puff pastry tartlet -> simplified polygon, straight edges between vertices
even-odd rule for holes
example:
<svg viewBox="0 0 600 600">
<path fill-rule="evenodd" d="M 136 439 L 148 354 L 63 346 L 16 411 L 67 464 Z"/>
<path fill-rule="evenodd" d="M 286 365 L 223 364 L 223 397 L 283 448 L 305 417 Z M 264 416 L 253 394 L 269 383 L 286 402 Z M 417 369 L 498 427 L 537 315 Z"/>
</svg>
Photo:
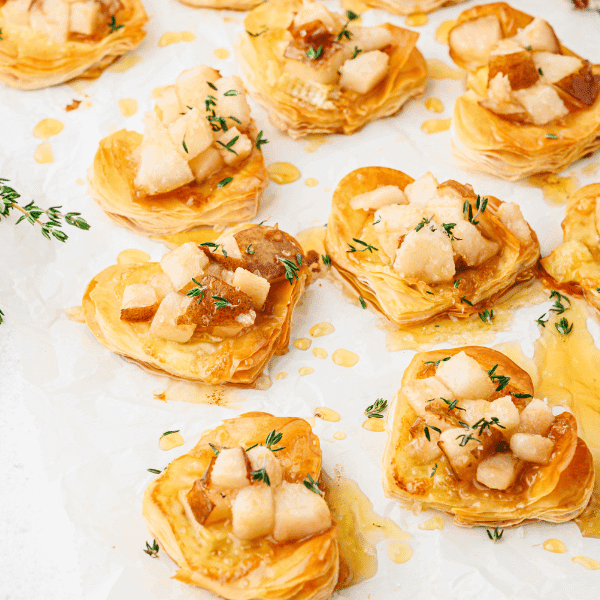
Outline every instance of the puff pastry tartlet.
<svg viewBox="0 0 600 600">
<path fill-rule="evenodd" d="M 457 64 L 470 72 L 467 82 L 468 91 L 456 101 L 453 117 L 453 152 L 459 159 L 476 168 L 507 180 L 518 180 L 539 172 L 557 172 L 600 147 L 600 67 L 576 55 L 560 43 L 552 27 L 545 21 L 514 9 L 504 2 L 474 7 L 462 13 L 449 34 L 450 55 Z"/>
<path fill-rule="evenodd" d="M 181 378 L 213 384 L 230 383 L 251 384 L 259 375 L 273 355 L 287 352 L 293 310 L 304 288 L 308 270 L 301 248 L 294 238 L 275 227 L 247 225 L 228 230 L 213 242 L 198 245 L 188 242 L 166 253 L 160 262 L 112 266 L 99 273 L 88 285 L 82 302 L 86 324 L 104 346 L 152 371 Z"/>
<path fill-rule="evenodd" d="M 600 311 L 600 184 L 591 184 L 581 188 L 570 197 L 567 205 L 565 218 L 562 223 L 564 237 L 563 244 L 556 248 L 547 256 L 541 259 L 542 266 L 552 279 L 554 287 L 566 289 L 571 292 L 583 294 L 591 305 Z"/>
<path fill-rule="evenodd" d="M 0 80 L 12 87 L 24 90 L 39 89 L 59 84 L 77 77 L 96 78 L 115 60 L 140 44 L 145 35 L 144 27 L 148 19 L 140 0 L 0 0 Z"/>
<path fill-rule="evenodd" d="M 485 198 L 476 195 L 472 187 L 452 180 L 439 184 L 430 172 L 416 181 L 400 171 L 382 167 L 369 167 L 355 170 L 342 179 L 334 193 L 325 240 L 325 247 L 335 267 L 350 291 L 400 326 L 425 322 L 443 314 L 466 317 L 492 305 L 497 298 L 518 283 L 531 278 L 539 255 L 539 245 L 536 235 L 524 219 L 517 204 L 503 202 L 492 196 Z"/>
<path fill-rule="evenodd" d="M 444 7 L 446 7 L 461 3 L 466 0 L 366 0 L 365 4 L 370 7 L 375 8 L 380 8 L 396 14 L 405 15 L 410 15 L 416 13 L 428 13 Z"/>
<path fill-rule="evenodd" d="M 144 134 L 125 130 L 118 131 L 101 140 L 88 176 L 92 195 L 101 208 L 116 222 L 145 235 L 168 235 L 207 225 L 225 225 L 247 220 L 256 215 L 261 195 L 269 180 L 260 146 L 266 142 L 256 128 L 250 112 L 242 82 L 237 76 L 221 77 L 217 71 L 205 65 L 182 72 L 175 85 L 164 87 L 157 99 L 154 111 L 146 113 Z"/>
<path fill-rule="evenodd" d="M 318 485 L 321 468 L 321 451 L 318 439 L 307 422 L 298 418 L 278 418 L 263 412 L 251 412 L 226 421 L 214 430 L 205 433 L 189 453 L 173 461 L 145 491 L 143 513 L 151 533 L 179 568 L 175 576 L 180 581 L 200 586 L 230 600 L 271 599 L 325 600 L 331 596 L 338 579 L 339 555 L 336 525 L 332 524 L 330 510 Z"/>
<path fill-rule="evenodd" d="M 437 509 L 452 515 L 457 525 L 510 527 L 535 521 L 565 522 L 578 516 L 588 503 L 594 486 L 594 471 L 592 455 L 585 443 L 578 437 L 575 417 L 567 411 L 556 416 L 544 401 L 535 398 L 530 376 L 504 355 L 488 348 L 474 346 L 416 354 L 407 369 L 387 419 L 388 439 L 384 459 L 384 490 L 387 495 L 408 504 Z"/>
<path fill-rule="evenodd" d="M 274 125 L 294 139 L 312 133 L 354 133 L 373 120 L 397 113 L 408 99 L 421 95 L 425 91 L 427 71 L 425 60 L 415 46 L 419 34 L 389 24 L 373 27 L 361 27 L 353 25 L 356 15 L 350 11 L 344 16 L 331 12 L 320 3 L 286 0 L 276 3 L 266 3 L 253 10 L 245 19 L 246 34 L 242 37 L 240 59 L 251 93 L 269 112 L 269 116 Z"/>
</svg>

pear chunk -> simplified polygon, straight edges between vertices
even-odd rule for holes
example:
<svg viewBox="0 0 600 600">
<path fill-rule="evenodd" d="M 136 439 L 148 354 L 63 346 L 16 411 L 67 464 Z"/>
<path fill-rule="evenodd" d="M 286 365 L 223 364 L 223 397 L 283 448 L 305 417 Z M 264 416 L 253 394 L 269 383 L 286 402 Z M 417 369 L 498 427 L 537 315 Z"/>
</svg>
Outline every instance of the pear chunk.
<svg viewBox="0 0 600 600">
<path fill-rule="evenodd" d="M 520 461 L 510 452 L 495 454 L 481 461 L 478 466 L 476 477 L 477 481 L 491 489 L 504 490 L 514 484 L 519 473 L 521 465 Z"/>
<path fill-rule="evenodd" d="M 554 441 L 536 434 L 522 433 L 515 433 L 510 440 L 510 449 L 517 457 L 525 461 L 540 464 L 548 464 L 554 447 Z"/>
<path fill-rule="evenodd" d="M 556 53 L 561 53 L 560 44 L 553 29 L 546 20 L 535 18 L 524 28 L 519 30 L 513 39 L 525 48 L 535 52 L 538 51 L 546 51 Z"/>
<path fill-rule="evenodd" d="M 177 321 L 186 311 L 192 299 L 176 292 L 170 292 L 163 300 L 153 318 L 150 329 L 150 333 L 155 336 L 170 341 L 185 343 L 190 340 L 196 328 L 196 324 L 178 324 Z"/>
<path fill-rule="evenodd" d="M 494 46 L 502 37 L 502 31 L 500 23 L 497 17 L 492 14 L 463 22 L 452 29 L 449 36 L 449 44 L 451 51 L 464 61 L 469 69 L 487 65 L 491 51 Z"/>
<path fill-rule="evenodd" d="M 193 159 L 189 161 L 189 166 L 197 183 L 203 183 L 209 176 L 218 171 L 226 165 L 220 153 L 214 146 L 209 146 L 208 148 L 199 154 Z"/>
<path fill-rule="evenodd" d="M 439 184 L 433 175 L 429 172 L 418 179 L 407 185 L 404 191 L 410 203 L 424 204 L 437 196 L 437 188 Z"/>
<path fill-rule="evenodd" d="M 523 410 L 520 415 L 520 424 L 518 430 L 519 433 L 525 433 L 542 435 L 546 435 L 555 418 L 550 407 L 543 401 L 539 399 L 532 399 L 529 403 Z"/>
<path fill-rule="evenodd" d="M 231 285 L 238 288 L 252 299 L 253 305 L 256 310 L 262 309 L 267 298 L 270 288 L 270 283 L 265 279 L 245 269 L 238 267 L 234 273 Z"/>
<path fill-rule="evenodd" d="M 534 125 L 543 125 L 568 114 L 568 110 L 556 91 L 552 86 L 538 82 L 533 86 L 514 92 L 514 96 L 523 105 Z"/>
<path fill-rule="evenodd" d="M 250 540 L 265 536 L 272 532 L 275 522 L 275 512 L 272 488 L 264 484 L 256 484 L 242 488 L 237 494 L 232 502 L 232 525 L 233 533 L 239 540 Z"/>
<path fill-rule="evenodd" d="M 124 289 L 121 305 L 120 319 L 132 322 L 149 320 L 154 314 L 158 307 L 158 301 L 156 293 L 152 285 L 139 283 L 129 285 Z"/>
<path fill-rule="evenodd" d="M 490 379 L 485 369 L 473 358 L 469 356 L 463 351 L 452 356 L 449 361 L 440 363 L 436 372 L 436 376 L 454 393 L 456 398 L 463 399 L 485 399 L 492 395 L 495 390 L 495 386 Z"/>
<path fill-rule="evenodd" d="M 2 17 L 5 22 L 12 25 L 25 27 L 29 26 L 29 10 L 33 0 L 7 0 L 1 10 Z"/>
<path fill-rule="evenodd" d="M 341 75 L 339 83 L 342 88 L 349 89 L 360 94 L 365 94 L 372 90 L 385 76 L 388 70 L 389 56 L 385 53 L 378 50 L 360 53 L 356 58 L 345 61 L 341 68 Z"/>
<path fill-rule="evenodd" d="M 71 3 L 69 27 L 70 32 L 78 33 L 84 35 L 92 35 L 96 28 L 99 19 L 100 11 L 100 4 L 93 0 L 88 0 L 84 1 Z"/>
<path fill-rule="evenodd" d="M 178 119 L 181 115 L 181 109 L 176 91 L 175 86 L 171 85 L 166 87 L 162 92 L 160 96 L 156 99 L 155 110 L 159 118 L 164 125 L 168 125 Z"/>
<path fill-rule="evenodd" d="M 180 116 L 173 122 L 168 125 L 168 132 L 175 147 L 184 160 L 189 161 L 208 148 L 213 143 L 213 133 L 209 123 L 199 110 L 193 109 Z"/>
<path fill-rule="evenodd" d="M 205 65 L 202 65 L 182 72 L 177 79 L 175 85 L 181 108 L 192 107 L 199 109 L 204 109 L 205 105 L 205 101 L 209 95 L 214 96 L 214 90 L 209 86 L 209 82 L 213 84 L 220 78 L 219 72 Z"/>
<path fill-rule="evenodd" d="M 385 186 L 381 186 L 371 191 L 356 195 L 350 200 L 350 206 L 355 210 L 359 209 L 364 210 L 376 210 L 384 206 L 398 204 L 408 204 L 408 200 L 404 192 L 396 186 L 389 185 Z"/>
<path fill-rule="evenodd" d="M 250 464 L 244 448 L 240 447 L 226 449 L 221 449 L 216 459 L 210 472 L 210 486 L 225 490 L 229 490 L 241 488 L 250 485 Z"/>
<path fill-rule="evenodd" d="M 531 232 L 529 226 L 525 220 L 518 204 L 510 202 L 503 202 L 497 212 L 497 216 L 505 227 L 523 244 L 528 244 L 531 240 Z"/>
<path fill-rule="evenodd" d="M 163 272 L 168 276 L 172 283 L 175 290 L 180 290 L 186 286 L 193 278 L 199 278 L 203 273 L 203 269 L 208 265 L 209 260 L 203 251 L 199 249 L 197 245 L 192 242 L 188 242 L 166 253 L 162 258 L 160 262 Z"/>
<path fill-rule="evenodd" d="M 230 166 L 237 164 L 248 157 L 252 153 L 253 147 L 253 142 L 248 136 L 240 132 L 237 127 L 233 127 L 222 133 L 217 138 L 216 143 L 216 147 L 225 163 Z"/>
<path fill-rule="evenodd" d="M 250 124 L 251 120 L 250 108 L 246 99 L 242 80 L 236 76 L 224 77 L 216 81 L 215 85 L 217 88 L 215 94 L 217 101 L 216 111 L 217 115 L 225 118 L 228 127 L 237 127 L 243 131 L 247 130 Z"/>
<path fill-rule="evenodd" d="M 411 407 L 413 408 L 419 417 L 426 418 L 427 416 L 426 408 L 428 400 L 442 398 L 450 401 L 454 399 L 453 393 L 436 377 L 429 377 L 408 382 L 402 389 L 402 394 Z"/>
<path fill-rule="evenodd" d="M 271 488 L 275 488 L 281 484 L 283 477 L 283 473 L 281 465 L 274 452 L 267 448 L 259 445 L 251 449 L 247 452 L 248 459 L 249 459 L 252 471 L 256 471 L 265 468 L 270 481 Z"/>
</svg>

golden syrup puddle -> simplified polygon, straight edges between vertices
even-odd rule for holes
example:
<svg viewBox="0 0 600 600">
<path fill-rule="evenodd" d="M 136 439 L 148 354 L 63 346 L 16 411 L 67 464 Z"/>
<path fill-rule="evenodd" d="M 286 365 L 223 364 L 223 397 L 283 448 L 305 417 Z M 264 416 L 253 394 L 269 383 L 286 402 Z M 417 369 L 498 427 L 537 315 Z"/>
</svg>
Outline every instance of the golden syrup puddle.
<svg viewBox="0 0 600 600">
<path fill-rule="evenodd" d="M 552 173 L 541 173 L 529 177 L 527 181 L 532 186 L 541 188 L 544 200 L 551 205 L 561 205 L 566 203 L 568 199 L 579 187 L 579 181 L 575 176 L 561 177 Z"/>
<path fill-rule="evenodd" d="M 450 30 L 456 25 L 457 19 L 450 19 L 452 20 L 447 20 L 441 23 L 436 30 L 435 34 L 435 38 L 438 42 L 443 44 L 448 45 L 449 37 Z"/>
<path fill-rule="evenodd" d="M 402 350 L 413 350 L 422 351 L 436 344 L 443 343 L 448 343 L 456 345 L 484 345 L 493 342 L 496 333 L 508 330 L 511 326 L 514 313 L 517 309 L 527 306 L 538 304 L 548 299 L 548 292 L 538 280 L 518 288 L 513 289 L 505 299 L 495 305 L 493 322 L 490 324 L 484 323 L 476 313 L 469 318 L 453 320 L 446 316 L 441 317 L 431 322 L 424 324 L 399 328 L 385 319 L 378 319 L 377 326 L 387 331 L 386 349 L 391 352 Z"/>
<path fill-rule="evenodd" d="M 424 103 L 425 107 L 430 111 L 436 113 L 441 113 L 444 111 L 444 107 L 443 103 L 440 99 L 435 97 L 432 97 L 425 100 Z"/>
<path fill-rule="evenodd" d="M 64 125 L 61 121 L 51 118 L 46 118 L 39 122 L 35 127 L 33 131 L 33 135 L 37 138 L 46 140 L 53 136 L 58 134 L 63 131 Z"/>
<path fill-rule="evenodd" d="M 168 451 L 184 444 L 184 440 L 179 432 L 174 432 L 166 435 L 161 436 L 158 443 L 160 449 L 164 451 Z"/>
<path fill-rule="evenodd" d="M 305 351 L 309 349 L 312 343 L 311 339 L 305 338 L 297 338 L 293 343 L 294 347 L 300 350 Z"/>
<path fill-rule="evenodd" d="M 383 432 L 385 429 L 383 419 L 373 418 L 368 418 L 363 422 L 362 426 L 365 430 L 373 432 Z"/>
<path fill-rule="evenodd" d="M 582 168 L 582 173 L 585 175 L 595 175 L 598 171 L 600 168 L 600 162 L 595 162 L 597 163 L 591 163 Z"/>
<path fill-rule="evenodd" d="M 304 146 L 304 151 L 308 153 L 313 153 L 324 144 L 331 141 L 323 134 L 313 134 L 306 137 L 307 142 Z"/>
<path fill-rule="evenodd" d="M 351 367 L 357 364 L 359 360 L 359 356 L 355 353 L 345 349 L 341 348 L 335 350 L 332 355 L 332 359 L 335 364 L 339 366 L 347 367 Z"/>
<path fill-rule="evenodd" d="M 597 561 L 588 557 L 580 556 L 576 556 L 571 560 L 589 570 L 600 570 L 600 562 Z"/>
<path fill-rule="evenodd" d="M 156 393 L 154 398 L 166 401 L 177 401 L 195 404 L 210 404 L 234 408 L 240 408 L 239 403 L 245 401 L 244 397 L 240 396 L 238 390 L 235 388 L 216 385 L 199 384 L 183 381 L 172 381 L 166 390 L 159 395 L 165 394 L 163 398 L 158 398 Z"/>
<path fill-rule="evenodd" d="M 289 373 L 281 371 L 283 372 L 279 372 L 275 375 L 275 379 L 277 380 L 281 380 L 285 379 L 288 375 L 288 374 Z"/>
<path fill-rule="evenodd" d="M 346 433 L 342 431 L 339 431 L 334 433 L 333 438 L 337 440 L 342 440 L 346 439 L 347 435 Z"/>
<path fill-rule="evenodd" d="M 328 358 L 328 354 L 326 350 L 322 348 L 313 348 L 312 352 L 315 357 L 319 359 L 326 359 Z"/>
<path fill-rule="evenodd" d="M 307 178 L 305 181 L 305 185 L 308 187 L 316 187 L 319 183 L 319 181 L 315 178 Z"/>
<path fill-rule="evenodd" d="M 449 118 L 447 119 L 432 119 L 424 121 L 421 125 L 421 129 L 424 133 L 429 134 L 437 133 L 449 130 L 451 126 L 451 119 Z"/>
<path fill-rule="evenodd" d="M 250 387 L 253 389 L 264 391 L 269 389 L 272 387 L 273 383 L 272 379 L 268 375 L 260 375 Z"/>
<path fill-rule="evenodd" d="M 75 306 L 63 310 L 68 319 L 74 322 L 81 323 L 85 323 L 85 319 L 83 310 L 83 306 Z"/>
<path fill-rule="evenodd" d="M 422 26 L 428 23 L 429 20 L 427 14 L 420 12 L 419 12 L 408 15 L 405 20 L 405 24 L 410 27 L 415 27 Z"/>
<path fill-rule="evenodd" d="M 69 81 L 67 85 L 72 88 L 76 92 L 82 94 L 86 88 L 90 86 L 94 81 L 91 79 L 76 79 Z M 110 70 L 110 67 L 107 69 Z"/>
<path fill-rule="evenodd" d="M 326 421 L 331 422 L 336 422 L 340 421 L 341 417 L 336 411 L 327 407 L 317 407 L 314 412 L 314 416 Z"/>
<path fill-rule="evenodd" d="M 552 539 L 545 540 L 542 545 L 543 549 L 549 552 L 554 553 L 566 553 L 566 547 L 564 543 L 560 540 L 551 538 Z"/>
<path fill-rule="evenodd" d="M 230 56 L 230 52 L 228 49 L 224 48 L 216 48 L 213 53 L 216 58 L 219 59 L 225 60 L 229 58 Z"/>
<path fill-rule="evenodd" d="M 447 79 L 462 80 L 466 78 L 466 72 L 461 69 L 450 66 L 441 60 L 436 58 L 426 59 L 428 71 L 428 77 L 432 79 Z"/>
<path fill-rule="evenodd" d="M 44 142 L 37 146 L 34 154 L 34 158 L 37 163 L 42 164 L 54 163 L 54 157 L 53 153 L 52 148 L 49 142 Z"/>
<path fill-rule="evenodd" d="M 306 376 L 311 374 L 314 373 L 314 368 L 308 366 L 304 366 L 299 368 L 298 372 L 300 376 Z"/>
<path fill-rule="evenodd" d="M 419 524 L 418 527 L 421 530 L 429 531 L 436 530 L 444 530 L 444 519 L 439 515 L 437 515 Z"/>
<path fill-rule="evenodd" d="M 183 31 L 179 32 L 167 32 L 163 34 L 160 38 L 158 42 L 158 47 L 164 47 L 168 46 L 172 44 L 183 42 L 192 42 L 196 40 L 195 34 L 189 31 Z"/>
<path fill-rule="evenodd" d="M 136 55 L 129 55 L 121 58 L 107 68 L 107 71 L 118 73 L 124 73 L 138 64 L 143 61 L 143 57 Z"/>
<path fill-rule="evenodd" d="M 269 178 L 276 183 L 282 185 L 291 183 L 297 181 L 301 176 L 301 174 L 297 167 L 290 163 L 282 162 L 276 162 L 268 165 L 267 168 Z"/>
<path fill-rule="evenodd" d="M 371 502 L 354 481 L 343 477 L 330 478 L 326 473 L 321 472 L 321 480 L 325 488 L 327 501 L 334 521 L 339 526 L 340 564 L 340 576 L 337 588 L 344 588 L 373 577 L 377 571 L 377 552 L 375 546 L 380 542 L 387 540 L 404 544 L 413 536 L 403 530 L 391 519 L 382 517 L 375 512 Z M 402 554 L 407 556 L 407 550 L 403 549 Z M 394 545 L 391 552 L 397 551 Z"/>
<path fill-rule="evenodd" d="M 320 337 L 328 335 L 334 332 L 335 330 L 334 326 L 328 322 L 322 322 L 312 326 L 309 331 L 310 335 L 313 337 Z"/>
<path fill-rule="evenodd" d="M 146 263 L 150 261 L 150 255 L 143 251 L 136 249 L 127 249 L 119 253 L 117 257 L 117 263 L 120 265 L 128 265 L 133 264 Z"/>
<path fill-rule="evenodd" d="M 406 542 L 393 540 L 388 540 L 386 546 L 388 555 L 390 559 L 393 562 L 397 564 L 403 564 L 407 562 L 411 559 L 414 553 L 412 546 Z"/>
<path fill-rule="evenodd" d="M 188 242 L 192 242 L 198 245 L 207 242 L 212 242 L 218 238 L 222 233 L 220 232 L 209 229 L 203 230 L 194 230 L 170 235 L 151 237 L 155 241 L 162 242 L 171 249 L 178 247 L 183 244 Z"/>
<path fill-rule="evenodd" d="M 137 100 L 130 98 L 127 98 L 119 100 L 118 104 L 121 115 L 125 117 L 129 117 L 135 115 L 138 109 L 138 105 Z"/>
<path fill-rule="evenodd" d="M 295 236 L 302 248 L 305 255 L 308 255 L 310 251 L 315 251 L 320 257 L 326 254 L 324 243 L 326 232 L 326 227 L 320 226 L 306 229 Z"/>
</svg>

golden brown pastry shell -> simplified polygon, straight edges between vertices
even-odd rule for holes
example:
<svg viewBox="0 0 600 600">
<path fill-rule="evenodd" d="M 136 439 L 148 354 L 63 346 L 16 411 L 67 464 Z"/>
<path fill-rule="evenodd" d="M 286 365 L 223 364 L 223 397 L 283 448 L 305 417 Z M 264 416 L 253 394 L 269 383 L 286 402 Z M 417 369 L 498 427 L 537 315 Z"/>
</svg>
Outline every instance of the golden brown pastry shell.
<svg viewBox="0 0 600 600">
<path fill-rule="evenodd" d="M 237 168 L 226 167 L 211 176 L 201 184 L 192 183 L 167 193 L 154 196 L 138 196 L 134 183 L 136 166 L 134 156 L 142 140 L 142 135 L 136 132 L 120 130 L 101 140 L 88 176 L 92 196 L 102 209 L 117 223 L 144 235 L 151 236 L 169 235 L 190 230 L 200 226 L 223 225 L 249 220 L 257 214 L 261 196 L 269 181 L 262 152 L 255 148 L 250 156 Z M 221 188 L 217 187 L 218 182 L 227 177 L 233 177 L 232 181 Z"/>
<path fill-rule="evenodd" d="M 470 268 L 455 275 L 462 282 L 457 290 L 451 282 L 430 286 L 421 281 L 403 278 L 393 271 L 390 262 L 381 249 L 377 252 L 347 252 L 349 243 L 356 245 L 351 239 L 357 238 L 378 247 L 377 238 L 371 225 L 374 220 L 374 211 L 353 210 L 349 202 L 356 195 L 373 190 L 380 186 L 393 185 L 403 190 L 414 179 L 400 171 L 383 167 L 368 167 L 355 170 L 343 178 L 334 192 L 325 241 L 325 247 L 337 272 L 345 282 L 351 294 L 361 297 L 375 309 L 400 326 L 426 322 L 444 314 L 467 317 L 493 304 L 503 294 L 517 284 L 533 277 L 536 263 L 539 257 L 539 242 L 530 227 L 531 243 L 523 244 L 495 216 L 503 201 L 489 195 L 487 209 L 478 219 L 486 237 L 500 244 L 500 252 L 479 267 Z M 474 200 L 475 196 L 470 189 L 454 181 L 445 182 Z M 466 297 L 474 306 L 461 302 L 461 297 Z"/>
<path fill-rule="evenodd" d="M 427 13 L 432 12 L 441 8 L 452 6 L 466 0 L 366 0 L 365 4 L 370 7 L 383 9 L 395 14 L 404 15 L 410 15 L 416 13 Z"/>
<path fill-rule="evenodd" d="M 0 24 L 3 39 L 0 43 L 0 80 L 12 87 L 23 90 L 35 90 L 57 85 L 78 77 L 93 79 L 99 77 L 104 69 L 120 57 L 138 46 L 146 35 L 144 28 L 148 18 L 144 8 L 140 0 L 121 0 L 123 7 L 115 16 L 116 22 L 125 26 L 96 41 L 68 41 L 64 44 L 53 42 L 43 35 L 28 28 L 4 23 L 0 12 Z"/>
<path fill-rule="evenodd" d="M 250 12 L 244 22 L 245 30 L 254 33 L 265 31 L 258 36 L 243 35 L 238 54 L 250 94 L 268 110 L 270 119 L 276 127 L 294 139 L 313 133 L 337 133 L 352 134 L 374 120 L 397 113 L 410 98 L 417 97 L 425 92 L 427 77 L 427 67 L 423 57 L 416 47 L 417 33 L 387 23 L 382 25 L 392 32 L 395 46 L 390 52 L 389 69 L 385 77 L 373 90 L 363 95 L 348 91 L 340 91 L 336 98 L 329 99 L 321 106 L 298 100 L 287 94 L 282 87 L 287 80 L 283 76 L 282 46 L 284 34 L 301 4 L 298 0 L 284 0 L 278 3 L 265 3 Z M 323 90 L 332 91 L 335 86 L 318 86 Z"/>
<path fill-rule="evenodd" d="M 533 384 L 528 374 L 502 353 L 484 347 L 472 346 L 420 353 L 415 356 L 404 373 L 400 389 L 394 398 L 386 420 L 388 436 L 383 463 L 383 485 L 386 495 L 409 505 L 440 510 L 454 517 L 455 524 L 465 526 L 510 527 L 536 521 L 565 522 L 574 518 L 583 511 L 592 494 L 595 477 L 592 455 L 583 441 L 577 437 L 577 426 L 574 415 L 566 412 L 557 416 L 549 434 L 556 441 L 550 464 L 544 466 L 528 464 L 512 487 L 504 491 L 489 489 L 467 481 L 457 481 L 443 456 L 426 464 L 418 464 L 404 449 L 410 438 L 410 429 L 416 418 L 416 413 L 403 397 L 402 389 L 408 382 L 434 375 L 437 366 L 424 363 L 451 356 L 463 351 L 487 370 L 498 364 L 496 373 L 511 377 L 508 386 L 492 396 L 490 400 L 506 395 L 510 392 L 534 395 Z M 438 465 L 435 476 L 431 476 L 434 463 Z"/>
<path fill-rule="evenodd" d="M 246 447 L 263 442 L 271 430 L 283 433 L 282 443 L 286 448 L 278 452 L 278 458 L 282 466 L 284 481 L 301 483 L 308 473 L 318 482 L 321 466 L 321 452 L 318 437 L 312 433 L 310 425 L 302 419 L 287 417 L 275 417 L 267 413 L 251 412 L 224 421 L 223 425 L 203 435 L 196 446 L 187 454 L 173 461 L 146 490 L 143 503 L 143 513 L 150 531 L 162 548 L 179 566 L 175 579 L 205 588 L 229 600 L 287 600 L 324 600 L 330 597 L 338 580 L 339 558 L 336 526 L 309 538 L 279 545 L 269 538 L 262 538 L 249 542 L 233 542 L 231 538 L 231 521 L 225 521 L 205 527 L 187 518 L 184 504 L 186 495 L 196 479 L 201 477 L 214 455 L 208 443 L 229 447 L 241 446 Z"/>
</svg>

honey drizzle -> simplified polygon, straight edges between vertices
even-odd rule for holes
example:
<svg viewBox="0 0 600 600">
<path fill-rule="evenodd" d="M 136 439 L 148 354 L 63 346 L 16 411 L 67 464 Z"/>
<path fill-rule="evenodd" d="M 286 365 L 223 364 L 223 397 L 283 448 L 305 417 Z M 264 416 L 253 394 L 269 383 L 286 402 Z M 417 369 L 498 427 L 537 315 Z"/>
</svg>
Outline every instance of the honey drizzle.
<svg viewBox="0 0 600 600">
<path fill-rule="evenodd" d="M 216 58 L 219 59 L 225 60 L 229 58 L 230 56 L 230 52 L 228 49 L 224 48 L 216 48 L 213 53 Z"/>
<path fill-rule="evenodd" d="M 363 422 L 362 427 L 366 430 L 373 432 L 383 432 L 385 429 L 383 419 L 372 418 L 368 418 Z"/>
<path fill-rule="evenodd" d="M 335 364 L 339 366 L 347 367 L 351 367 L 355 365 L 359 360 L 359 356 L 355 353 L 345 349 L 341 348 L 334 351 L 332 355 L 332 359 Z"/>
<path fill-rule="evenodd" d="M 424 103 L 425 107 L 430 111 L 438 114 L 444 112 L 444 107 L 443 103 L 440 99 L 435 97 L 432 97 L 425 100 Z"/>
<path fill-rule="evenodd" d="M 541 173 L 529 177 L 527 181 L 530 185 L 541 188 L 543 193 L 543 197 L 547 204 L 552 205 L 561 205 L 566 203 L 568 199 L 579 187 L 579 181 L 575 176 L 561 177 L 553 173 Z"/>
<path fill-rule="evenodd" d="M 64 128 L 64 124 L 60 121 L 56 119 L 50 118 L 46 118 L 39 122 L 35 127 L 33 133 L 34 137 L 47 140 L 51 137 L 60 133 Z"/>
<path fill-rule="evenodd" d="M 311 339 L 305 338 L 297 338 L 293 343 L 294 347 L 300 350 L 305 351 L 309 349 L 312 343 Z"/>
<path fill-rule="evenodd" d="M 143 60 L 143 56 L 133 55 L 129 55 L 121 58 L 107 68 L 107 71 L 118 73 L 124 73 L 138 64 Z"/>
<path fill-rule="evenodd" d="M 466 78 L 466 73 L 461 69 L 450 66 L 441 60 L 436 58 L 430 58 L 432 59 L 427 59 L 428 77 L 432 79 L 447 79 L 462 80 Z"/>
<path fill-rule="evenodd" d="M 426 13 L 418 12 L 408 15 L 405 20 L 405 23 L 407 26 L 414 27 L 422 26 L 428 23 L 428 17 Z"/>
<path fill-rule="evenodd" d="M 276 183 L 282 185 L 291 183 L 297 180 L 301 177 L 301 174 L 297 167 L 296 167 L 290 163 L 282 162 L 276 162 L 268 165 L 267 168 L 269 178 Z"/>
<path fill-rule="evenodd" d="M 184 31 L 180 32 L 167 32 L 162 35 L 159 40 L 158 45 L 160 47 L 165 47 L 169 45 L 181 42 L 190 42 L 195 41 L 196 37 L 195 34 L 189 31 Z"/>
<path fill-rule="evenodd" d="M 451 125 L 451 118 L 447 119 L 432 119 L 424 121 L 421 126 L 421 130 L 425 133 L 429 134 L 436 133 L 449 130 Z"/>
<path fill-rule="evenodd" d="M 317 407 L 314 412 L 314 416 L 326 421 L 331 422 L 336 422 L 340 421 L 341 417 L 336 411 L 327 407 Z"/>
<path fill-rule="evenodd" d="M 37 163 L 42 164 L 54 163 L 54 158 L 52 148 L 49 142 L 43 142 L 37 146 L 34 154 L 34 158 Z"/>
<path fill-rule="evenodd" d="M 127 117 L 133 116 L 138 110 L 138 105 L 137 100 L 130 98 L 121 99 L 118 103 L 120 112 L 122 116 Z"/>
<path fill-rule="evenodd" d="M 299 371 L 300 376 L 306 376 L 311 374 L 314 373 L 314 368 L 308 366 L 304 366 L 299 368 L 298 373 Z"/>
<path fill-rule="evenodd" d="M 328 322 L 322 322 L 312 326 L 309 331 L 310 335 L 313 337 L 321 337 L 333 333 L 335 330 L 334 326 Z"/>
<path fill-rule="evenodd" d="M 448 45 L 449 40 L 449 36 L 450 30 L 456 25 L 457 19 L 450 19 L 452 20 L 447 20 L 441 23 L 436 30 L 435 34 L 435 38 L 438 42 L 443 44 Z"/>
</svg>

